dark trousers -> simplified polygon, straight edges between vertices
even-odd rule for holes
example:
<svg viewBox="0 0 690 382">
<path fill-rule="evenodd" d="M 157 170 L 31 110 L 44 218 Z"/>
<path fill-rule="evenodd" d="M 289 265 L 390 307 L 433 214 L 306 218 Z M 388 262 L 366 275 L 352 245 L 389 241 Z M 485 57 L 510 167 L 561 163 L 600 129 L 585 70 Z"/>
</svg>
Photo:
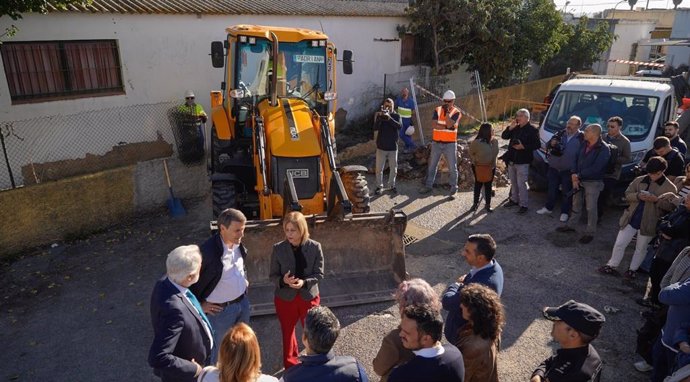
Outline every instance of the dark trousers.
<svg viewBox="0 0 690 382">
<path fill-rule="evenodd" d="M 612 178 L 604 178 L 604 188 L 601 192 L 599 196 L 597 204 L 598 208 L 597 210 L 599 220 L 603 215 L 605 206 L 607 201 L 612 193 L 616 183 L 617 183 L 617 180 Z"/>
<path fill-rule="evenodd" d="M 661 259 L 657 257 L 654 257 L 651 266 L 649 274 L 651 282 L 650 296 L 650 300 L 656 304 L 660 304 L 658 298 L 660 291 L 660 284 L 664 276 L 668 270 L 671 266 L 672 262 L 668 262 Z"/>
<path fill-rule="evenodd" d="M 663 345 L 661 340 L 661 336 L 660 334 L 654 345 L 653 352 L 653 367 L 651 379 L 651 382 L 663 382 L 666 377 L 672 373 L 674 367 L 677 354 Z"/>
<path fill-rule="evenodd" d="M 558 200 L 559 192 L 559 186 L 561 190 L 561 213 L 570 215 L 573 199 L 572 195 L 568 196 L 572 188 L 571 171 L 569 170 L 560 171 L 553 168 L 549 167 L 547 171 L 548 188 L 547 195 L 547 199 L 545 207 L 550 210 L 553 210 Z"/>
<path fill-rule="evenodd" d="M 492 174 L 492 181 L 483 183 L 475 181 L 474 186 L 474 204 L 478 206 L 482 188 L 484 188 L 485 205 L 487 208 L 491 206 L 490 205 L 492 194 L 492 190 L 493 178 L 495 174 L 496 169 L 494 167 Z M 472 170 L 476 180 L 476 175 L 475 166 L 472 166 Z"/>
</svg>

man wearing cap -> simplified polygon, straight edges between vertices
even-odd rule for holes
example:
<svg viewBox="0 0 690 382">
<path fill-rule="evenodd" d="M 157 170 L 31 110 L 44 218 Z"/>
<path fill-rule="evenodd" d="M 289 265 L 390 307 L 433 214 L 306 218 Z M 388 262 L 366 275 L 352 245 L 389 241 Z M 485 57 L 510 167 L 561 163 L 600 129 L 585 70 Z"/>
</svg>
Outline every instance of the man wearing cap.
<svg viewBox="0 0 690 382">
<path fill-rule="evenodd" d="M 598 336 L 605 319 L 600 312 L 588 305 L 571 300 L 558 307 L 546 307 L 543 312 L 544 317 L 553 321 L 552 336 L 561 346 L 557 353 L 544 361 L 533 373 L 530 382 L 561 382 L 566 381 L 571 382 L 598 382 L 600 378 L 602 363 L 598 353 L 590 343 Z"/>
<path fill-rule="evenodd" d="M 443 154 L 448 164 L 450 175 L 449 183 L 451 188 L 449 198 L 453 200 L 457 191 L 458 178 L 457 159 L 457 130 L 460 118 L 462 117 L 460 110 L 454 106 L 455 98 L 455 94 L 452 90 L 448 90 L 444 94 L 443 100 L 444 104 L 436 108 L 432 118 L 435 122 L 432 137 L 431 151 L 429 159 L 427 176 L 425 186 L 419 190 L 419 194 L 424 194 L 429 193 L 432 189 L 437 171 L 438 164 L 441 156 Z"/>
<path fill-rule="evenodd" d="M 196 118 L 201 122 L 205 123 L 207 119 L 207 115 L 203 108 L 200 104 L 195 103 L 195 95 L 193 91 L 189 90 L 185 92 L 185 103 L 179 106 L 178 111 L 185 113 L 192 116 Z"/>
<path fill-rule="evenodd" d="M 402 90 L 400 95 L 395 100 L 396 111 L 401 116 L 402 127 L 399 131 L 399 137 L 404 143 L 406 152 L 414 150 L 416 146 L 412 139 L 412 136 L 407 134 L 408 128 L 414 125 L 413 120 L 413 114 L 415 107 L 415 102 L 409 95 L 409 90 L 406 86 Z"/>
</svg>

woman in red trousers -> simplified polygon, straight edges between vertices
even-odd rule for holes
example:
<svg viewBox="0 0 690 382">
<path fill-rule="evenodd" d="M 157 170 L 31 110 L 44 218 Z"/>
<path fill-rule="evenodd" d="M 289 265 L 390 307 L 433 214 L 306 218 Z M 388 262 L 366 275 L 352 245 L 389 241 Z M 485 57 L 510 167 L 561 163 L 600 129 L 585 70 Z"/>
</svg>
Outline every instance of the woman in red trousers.
<svg viewBox="0 0 690 382">
<path fill-rule="evenodd" d="M 287 214 L 283 221 L 283 228 L 286 236 L 285 240 L 274 245 L 271 259 L 270 278 L 276 285 L 274 301 L 277 315 L 281 325 L 283 349 L 283 362 L 285 370 L 297 364 L 299 351 L 295 333 L 295 327 L 299 319 L 303 327 L 307 311 L 312 307 L 319 305 L 320 300 L 318 284 L 324 275 L 324 258 L 320 243 L 310 239 L 306 219 L 301 213 L 293 211 Z"/>
</svg>

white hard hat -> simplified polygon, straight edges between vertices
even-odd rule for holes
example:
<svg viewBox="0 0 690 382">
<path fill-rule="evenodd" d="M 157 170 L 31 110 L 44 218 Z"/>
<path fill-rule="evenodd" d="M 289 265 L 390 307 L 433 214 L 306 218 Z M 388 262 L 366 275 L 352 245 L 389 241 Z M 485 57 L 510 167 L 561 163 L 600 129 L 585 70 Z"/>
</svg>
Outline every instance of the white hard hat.
<svg viewBox="0 0 690 382">
<path fill-rule="evenodd" d="M 193 91 L 191 90 L 187 90 L 185 93 L 185 98 L 191 97 L 195 97 L 195 95 Z"/>
<path fill-rule="evenodd" d="M 448 90 L 444 93 L 443 98 L 445 100 L 455 100 L 456 98 L 456 97 L 455 93 L 451 90 Z"/>
<path fill-rule="evenodd" d="M 410 125 L 405 131 L 405 135 L 410 136 L 412 136 L 414 134 L 415 130 L 414 126 L 412 125 Z"/>
</svg>

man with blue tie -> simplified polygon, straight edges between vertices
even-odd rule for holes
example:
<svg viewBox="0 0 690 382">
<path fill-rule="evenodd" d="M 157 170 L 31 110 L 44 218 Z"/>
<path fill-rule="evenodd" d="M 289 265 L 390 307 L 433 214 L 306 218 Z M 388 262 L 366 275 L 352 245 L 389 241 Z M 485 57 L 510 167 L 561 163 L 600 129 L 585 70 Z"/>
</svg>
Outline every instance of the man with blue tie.
<svg viewBox="0 0 690 382">
<path fill-rule="evenodd" d="M 460 293 L 465 285 L 472 283 L 479 283 L 492 289 L 500 296 L 503 290 L 504 278 L 502 268 L 494 258 L 496 250 L 496 243 L 490 234 L 475 234 L 469 236 L 463 250 L 462 255 L 471 268 L 467 274 L 460 276 L 456 282 L 448 286 L 442 296 L 442 306 L 448 313 L 443 333 L 450 344 L 457 344 L 459 339 L 458 330 L 467 322 L 463 319 L 460 307 Z"/>
<path fill-rule="evenodd" d="M 154 372 L 164 382 L 193 382 L 201 372 L 203 367 L 209 363 L 211 351 L 214 345 L 212 328 L 198 301 L 188 288 L 198 280 L 201 266 L 201 253 L 199 247 L 194 245 L 176 247 L 168 256 L 166 262 L 167 274 L 157 281 L 152 293 L 150 306 L 151 318 L 154 331 L 154 339 L 149 352 L 148 361 Z"/>
</svg>

